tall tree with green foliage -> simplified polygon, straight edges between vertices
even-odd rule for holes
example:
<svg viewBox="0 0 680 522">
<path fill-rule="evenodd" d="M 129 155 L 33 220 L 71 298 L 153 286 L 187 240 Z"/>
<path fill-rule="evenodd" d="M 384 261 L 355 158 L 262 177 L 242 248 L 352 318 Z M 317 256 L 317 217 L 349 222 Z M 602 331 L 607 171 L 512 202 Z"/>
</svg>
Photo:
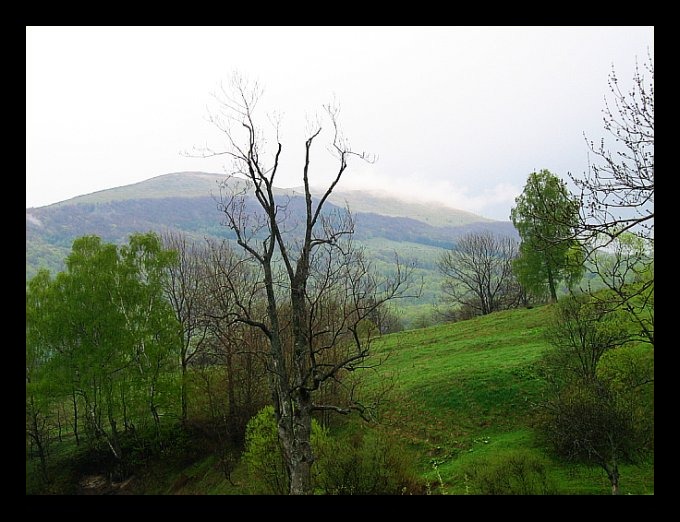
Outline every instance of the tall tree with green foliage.
<svg viewBox="0 0 680 522">
<path fill-rule="evenodd" d="M 165 249 L 159 236 L 155 233 L 131 234 L 128 244 L 119 248 L 119 262 L 126 279 L 121 279 L 115 295 L 125 319 L 126 329 L 131 336 L 128 356 L 134 367 L 132 379 L 137 380 L 145 395 L 146 406 L 151 414 L 157 436 L 160 435 L 160 409 L 174 407 L 175 401 L 171 395 L 175 390 L 173 383 L 167 376 L 172 375 L 177 367 L 177 354 L 179 347 L 178 325 L 171 306 L 165 298 L 164 290 L 168 267 L 176 261 L 177 252 Z"/>
<path fill-rule="evenodd" d="M 579 214 L 579 202 L 571 196 L 564 182 L 548 170 L 544 169 L 530 174 L 522 194 L 515 199 L 516 206 L 511 210 L 510 217 L 521 238 L 519 254 L 513 266 L 518 279 L 523 286 L 537 295 L 548 294 L 552 302 L 557 301 L 557 287 L 562 280 L 570 287 L 582 277 L 584 271 L 582 247 L 574 239 L 574 231 L 578 224 Z"/>
<path fill-rule="evenodd" d="M 47 297 L 50 290 L 50 280 L 49 271 L 41 269 L 28 283 L 26 294 L 26 422 L 27 456 L 37 455 L 40 466 L 41 477 L 44 483 L 49 480 L 47 463 L 48 459 L 50 438 L 50 414 L 53 398 L 50 387 L 50 381 L 47 377 L 51 346 L 50 340 L 45 335 L 44 325 L 51 320 L 47 305 Z"/>
<path fill-rule="evenodd" d="M 82 422 L 89 443 L 105 442 L 117 460 L 122 461 L 121 432 L 134 429 L 134 423 L 151 421 L 158 434 L 162 404 L 170 408 L 168 388 L 172 381 L 171 372 L 176 366 L 176 352 L 178 348 L 177 328 L 169 304 L 163 297 L 162 280 L 175 254 L 163 249 L 159 238 L 154 234 L 133 234 L 126 246 L 103 243 L 98 236 L 86 236 L 76 239 L 66 262 L 67 269 L 52 280 L 46 272 L 41 272 L 29 282 L 27 290 L 27 415 L 36 420 L 37 407 L 50 399 L 56 401 L 72 401 L 74 434 Z M 34 433 L 38 424 L 32 422 Z M 26 433 L 35 439 L 30 430 Z"/>
</svg>

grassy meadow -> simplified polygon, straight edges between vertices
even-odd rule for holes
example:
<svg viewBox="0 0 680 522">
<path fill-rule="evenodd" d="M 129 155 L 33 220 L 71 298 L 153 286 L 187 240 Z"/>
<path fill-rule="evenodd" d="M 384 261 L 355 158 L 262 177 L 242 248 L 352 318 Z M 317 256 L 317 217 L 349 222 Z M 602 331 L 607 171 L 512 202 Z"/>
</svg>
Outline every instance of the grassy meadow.
<svg viewBox="0 0 680 522">
<path fill-rule="evenodd" d="M 465 469 L 478 460 L 485 463 L 512 452 L 529 453 L 545 463 L 557 494 L 609 494 L 610 486 L 605 472 L 599 468 L 566 463 L 554 457 L 536 438 L 531 425 L 545 385 L 535 367 L 547 346 L 543 334 L 550 317 L 550 305 L 529 309 L 508 310 L 466 321 L 388 335 L 375 343 L 375 355 L 386 357 L 380 371 L 394 377 L 394 399 L 386 403 L 383 421 L 395 435 L 407 440 L 418 457 L 421 476 L 441 493 L 464 494 L 470 490 Z M 653 460 L 641 465 L 625 465 L 621 467 L 621 494 L 649 494 L 654 492 Z"/>
</svg>

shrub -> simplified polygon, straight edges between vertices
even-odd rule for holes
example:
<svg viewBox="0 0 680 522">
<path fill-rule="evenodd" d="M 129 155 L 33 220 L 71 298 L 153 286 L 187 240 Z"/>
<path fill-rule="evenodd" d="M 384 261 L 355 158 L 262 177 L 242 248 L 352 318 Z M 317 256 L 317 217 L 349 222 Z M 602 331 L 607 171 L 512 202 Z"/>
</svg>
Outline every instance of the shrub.
<svg viewBox="0 0 680 522">
<path fill-rule="evenodd" d="M 540 495 L 553 494 L 557 491 L 554 484 L 547 474 L 545 461 L 526 451 L 513 451 L 494 456 L 478 459 L 465 466 L 464 471 L 471 486 L 470 492 L 474 494 L 491 495 Z"/>
<path fill-rule="evenodd" d="M 352 494 L 356 495 L 399 494 L 419 492 L 413 473 L 414 464 L 409 454 L 401 445 L 380 432 L 362 427 L 363 429 L 356 428 L 339 438 L 326 440 L 317 455 L 317 473 L 315 477 L 317 491 L 324 494 Z"/>
<path fill-rule="evenodd" d="M 317 421 L 313 419 L 311 439 L 315 460 L 311 470 L 314 492 L 322 494 L 398 494 L 419 492 L 413 473 L 414 463 L 402 446 L 376 430 L 355 427 L 338 438 L 331 438 Z M 251 492 L 258 494 L 288 494 L 288 475 L 279 443 L 273 406 L 267 406 L 249 421 L 246 432 L 246 444 L 243 458 L 248 470 Z"/>
<path fill-rule="evenodd" d="M 280 446 L 274 410 L 272 406 L 266 406 L 248 422 L 246 429 L 244 459 L 248 470 L 251 491 L 257 494 L 287 494 L 289 489 L 289 478 Z M 326 433 L 316 420 L 312 420 L 312 432 L 311 441 L 315 455 L 320 447 L 325 443 Z"/>
<path fill-rule="evenodd" d="M 287 472 L 279 443 L 273 406 L 266 406 L 248 422 L 246 429 L 244 458 L 248 471 L 251 487 L 255 493 L 263 493 L 284 494 L 288 493 L 288 481 Z"/>
</svg>

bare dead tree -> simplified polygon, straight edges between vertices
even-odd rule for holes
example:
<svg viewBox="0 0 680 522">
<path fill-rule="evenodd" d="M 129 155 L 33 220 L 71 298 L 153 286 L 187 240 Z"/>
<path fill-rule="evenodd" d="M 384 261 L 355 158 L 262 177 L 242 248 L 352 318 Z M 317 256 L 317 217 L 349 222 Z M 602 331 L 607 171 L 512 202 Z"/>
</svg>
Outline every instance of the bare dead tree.
<svg viewBox="0 0 680 522">
<path fill-rule="evenodd" d="M 518 244 L 513 238 L 497 236 L 487 231 L 476 233 L 470 233 L 460 238 L 454 248 L 443 253 L 438 260 L 438 270 L 445 278 L 442 287 L 446 302 L 463 306 L 474 311 L 475 315 L 484 315 L 497 311 L 517 306 L 524 295 L 521 291 L 512 270 L 512 263 L 518 253 Z"/>
<path fill-rule="evenodd" d="M 278 126 L 274 124 L 274 149 L 267 152 L 265 136 L 253 117 L 261 91 L 235 75 L 230 93 L 223 89 L 219 99 L 221 112 L 211 118 L 226 139 L 226 150 L 219 152 L 205 150 L 204 155 L 226 155 L 234 161 L 232 175 L 240 180 L 240 186 L 232 182 L 224 184 L 220 206 L 226 224 L 234 233 L 247 262 L 256 266 L 260 276 L 256 290 L 266 295 L 266 317 L 254 316 L 251 298 L 242 295 L 236 296 L 235 320 L 260 330 L 268 340 L 267 366 L 271 396 L 276 415 L 279 437 L 290 480 L 289 493 L 294 494 L 310 494 L 310 470 L 314 457 L 310 443 L 312 413 L 321 409 L 345 413 L 350 410 L 333 404 L 317 404 L 314 398 L 323 383 L 338 378 L 341 373 L 361 367 L 368 355 L 369 340 L 361 330 L 362 319 L 383 303 L 402 295 L 409 271 L 397 264 L 395 278 L 379 284 L 345 239 L 352 235 L 354 223 L 350 216 L 339 218 L 324 214 L 324 205 L 347 169 L 350 158 L 372 160 L 367 154 L 354 152 L 342 138 L 337 120 L 338 110 L 330 105 L 323 107 L 330 126 L 330 150 L 337 163 L 331 183 L 319 198 L 313 198 L 310 186 L 310 156 L 314 142 L 323 132 L 320 124 L 311 128 L 305 143 L 302 173 L 304 215 L 303 222 L 296 227 L 286 221 L 286 202 L 275 194 L 275 184 L 282 149 Z M 345 300 L 342 306 L 354 308 L 345 321 L 340 321 L 341 330 L 318 332 L 314 319 L 323 307 L 321 295 L 334 293 Z M 354 349 L 340 360 L 332 363 L 326 362 L 320 354 L 345 341 Z M 290 340 L 290 351 L 286 350 L 287 336 Z"/>
<path fill-rule="evenodd" d="M 236 254 L 227 242 L 208 240 L 208 255 L 206 259 L 207 288 L 210 297 L 204 309 L 211 333 L 210 360 L 224 366 L 226 379 L 227 407 L 224 425 L 233 445 L 237 446 L 243 442 L 247 421 L 267 402 L 260 392 L 264 383 L 266 358 L 264 335 L 258 330 L 249 331 L 248 326 L 238 320 L 242 316 L 265 319 L 266 315 L 266 296 L 260 283 L 260 275 L 253 265 L 246 262 Z"/>
<path fill-rule="evenodd" d="M 188 366 L 195 357 L 200 354 L 205 345 L 207 331 L 207 324 L 201 307 L 204 300 L 205 291 L 201 249 L 183 233 L 174 231 L 168 231 L 161 235 L 165 248 L 175 251 L 177 256 L 176 261 L 168 269 L 168 277 L 165 284 L 165 294 L 170 303 L 179 325 L 181 338 L 180 359 L 181 379 L 180 384 L 181 406 L 181 417 L 182 423 L 186 423 L 188 406 L 187 399 L 187 376 Z"/>
</svg>

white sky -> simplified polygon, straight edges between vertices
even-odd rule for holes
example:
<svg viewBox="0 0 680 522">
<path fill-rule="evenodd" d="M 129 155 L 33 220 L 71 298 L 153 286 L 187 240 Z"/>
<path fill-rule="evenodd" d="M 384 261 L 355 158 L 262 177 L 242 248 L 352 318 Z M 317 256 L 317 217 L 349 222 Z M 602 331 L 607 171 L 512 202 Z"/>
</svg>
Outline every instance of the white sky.
<svg viewBox="0 0 680 522">
<path fill-rule="evenodd" d="M 388 190 L 408 197 L 438 201 L 491 218 L 506 220 L 531 171 L 546 168 L 566 179 L 568 171 L 579 175 L 587 169 L 588 159 L 583 133 L 596 140 L 603 136 L 602 113 L 612 63 L 623 87 L 630 85 L 636 57 L 641 64 L 653 47 L 654 27 L 26 27 L 26 84 L 26 207 L 41 206 L 93 191 L 129 184 L 163 174 L 187 170 L 225 172 L 224 160 L 189 158 L 179 152 L 207 144 L 219 149 L 221 133 L 207 121 L 208 107 L 214 107 L 213 94 L 235 69 L 264 85 L 263 111 L 276 110 L 284 114 L 283 144 L 286 164 L 276 184 L 282 187 L 299 185 L 306 115 L 320 111 L 323 104 L 335 99 L 341 104 L 341 127 L 355 149 L 373 152 L 380 158 L 375 164 L 352 163 L 339 187 Z M 312 184 L 322 184 L 329 179 L 330 170 L 316 171 L 311 167 Z"/>
</svg>

